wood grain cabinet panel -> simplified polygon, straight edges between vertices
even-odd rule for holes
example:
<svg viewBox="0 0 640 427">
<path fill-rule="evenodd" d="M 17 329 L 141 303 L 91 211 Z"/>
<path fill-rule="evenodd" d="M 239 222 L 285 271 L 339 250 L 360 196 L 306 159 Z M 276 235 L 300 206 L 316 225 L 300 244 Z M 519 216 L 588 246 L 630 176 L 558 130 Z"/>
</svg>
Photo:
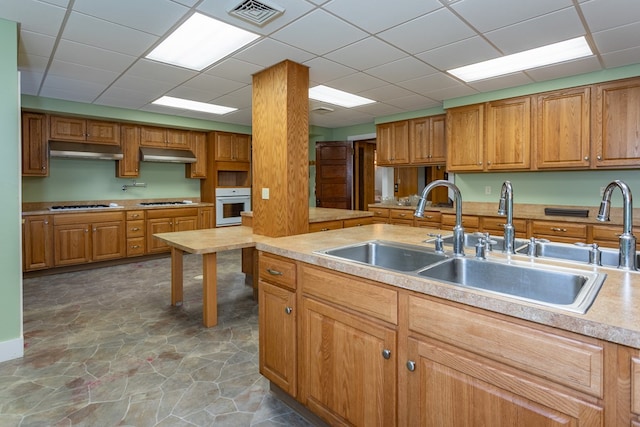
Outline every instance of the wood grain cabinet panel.
<svg viewBox="0 0 640 427">
<path fill-rule="evenodd" d="M 629 79 L 595 85 L 595 93 L 592 103 L 592 131 L 594 164 L 596 168 L 617 167 L 629 167 L 636 168 L 640 162 L 640 78 Z"/>
<path fill-rule="evenodd" d="M 214 143 L 215 161 L 231 162 L 250 162 L 251 148 L 251 135 L 223 132 L 214 132 Z"/>
<path fill-rule="evenodd" d="M 123 124 L 121 127 L 121 142 L 123 153 L 123 159 L 117 161 L 116 176 L 122 178 L 139 177 L 140 157 L 139 151 L 140 141 L 140 127 L 133 125 L 127 125 Z"/>
<path fill-rule="evenodd" d="M 49 268 L 53 266 L 53 224 L 51 215 L 31 215 L 24 218 L 23 231 L 23 257 L 24 271 L 29 271 Z"/>
<path fill-rule="evenodd" d="M 168 128 L 149 126 L 141 126 L 140 146 L 147 147 L 185 149 L 189 149 L 189 137 L 190 131 L 186 130 Z"/>
<path fill-rule="evenodd" d="M 531 223 L 531 236 L 538 238 L 545 238 L 553 241 L 569 243 L 583 242 L 587 242 L 587 224 L 573 223 L 557 221 L 532 220 Z"/>
<path fill-rule="evenodd" d="M 452 108 L 447 110 L 446 116 L 447 142 L 447 170 L 455 172 L 461 171 L 472 172 L 477 172 L 485 170 L 485 151 L 484 120 L 485 108 L 484 104 L 476 104 L 472 105 Z"/>
<path fill-rule="evenodd" d="M 376 138 L 377 142 L 376 155 L 376 159 L 377 165 L 383 166 L 388 165 L 392 165 L 409 164 L 410 159 L 409 148 L 409 121 L 402 121 L 380 124 L 376 126 Z"/>
<path fill-rule="evenodd" d="M 47 139 L 46 120 L 46 115 L 37 113 L 23 112 L 21 116 L 22 134 L 21 133 L 22 141 L 22 176 L 48 176 L 49 172 L 49 155 Z"/>
<path fill-rule="evenodd" d="M 203 132 L 191 132 L 189 135 L 189 145 L 196 158 L 196 162 L 186 164 L 186 177 L 189 178 L 203 179 L 207 177 L 207 134 Z"/>
<path fill-rule="evenodd" d="M 50 139 L 66 141 L 87 142 L 110 145 L 120 145 L 120 124 L 117 122 L 113 122 L 72 117 L 67 117 L 51 115 L 49 118 L 50 129 L 49 134 Z"/>
<path fill-rule="evenodd" d="M 372 207 L 368 207 L 369 212 L 373 212 L 373 216 L 372 221 L 374 223 L 389 223 L 389 219 L 390 209 L 388 208 Z"/>
<path fill-rule="evenodd" d="M 487 103 L 486 146 L 486 164 L 485 169 L 489 171 L 496 170 L 512 170 L 529 169 L 531 164 L 531 97 L 521 97 L 497 101 Z"/>
<path fill-rule="evenodd" d="M 198 208 L 192 208 L 151 209 L 146 211 L 146 249 L 148 253 L 152 253 L 165 252 L 170 250 L 170 246 L 152 236 L 155 234 L 178 231 L 185 231 L 196 230 L 198 227 L 198 219 L 199 215 Z"/>
<path fill-rule="evenodd" d="M 446 115 L 439 115 L 437 116 L 424 117 L 409 120 L 409 133 L 410 165 L 438 165 L 446 163 Z"/>
<path fill-rule="evenodd" d="M 582 87 L 578 88 L 539 94 L 534 97 L 534 148 L 535 168 L 540 169 L 587 169 L 590 165 L 590 125 L 591 91 L 590 87 Z"/>
<path fill-rule="evenodd" d="M 479 226 L 480 221 L 478 216 L 470 215 L 462 215 L 462 225 L 466 233 L 467 232 L 473 232 L 479 230 Z M 444 230 L 453 230 L 454 225 L 455 227 L 456 218 L 455 214 L 441 214 L 441 228 Z"/>
</svg>

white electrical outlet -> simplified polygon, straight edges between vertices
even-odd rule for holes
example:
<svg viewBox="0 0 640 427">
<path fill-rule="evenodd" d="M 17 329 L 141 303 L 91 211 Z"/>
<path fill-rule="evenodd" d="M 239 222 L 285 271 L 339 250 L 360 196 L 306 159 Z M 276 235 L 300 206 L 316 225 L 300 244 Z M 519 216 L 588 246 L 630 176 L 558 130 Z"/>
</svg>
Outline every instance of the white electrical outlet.
<svg viewBox="0 0 640 427">
<path fill-rule="evenodd" d="M 269 198 L 269 188 L 262 188 L 262 199 L 264 200 L 268 200 Z"/>
<path fill-rule="evenodd" d="M 491 186 L 485 186 L 485 195 L 490 195 L 492 192 L 492 190 Z"/>
</svg>

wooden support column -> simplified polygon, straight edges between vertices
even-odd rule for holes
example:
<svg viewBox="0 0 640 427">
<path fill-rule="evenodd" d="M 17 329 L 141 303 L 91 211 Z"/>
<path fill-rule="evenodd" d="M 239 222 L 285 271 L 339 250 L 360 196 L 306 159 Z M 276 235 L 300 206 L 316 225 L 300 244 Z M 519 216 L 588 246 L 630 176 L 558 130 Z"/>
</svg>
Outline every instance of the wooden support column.
<svg viewBox="0 0 640 427">
<path fill-rule="evenodd" d="M 253 76 L 252 117 L 252 159 L 253 171 L 252 190 L 253 230 L 255 234 L 277 237 L 304 233 L 308 232 L 309 201 L 308 142 L 309 127 L 308 122 L 309 113 L 308 105 L 309 72 L 308 67 L 286 60 L 258 73 Z M 269 199 L 263 199 L 263 192 L 268 189 Z"/>
</svg>

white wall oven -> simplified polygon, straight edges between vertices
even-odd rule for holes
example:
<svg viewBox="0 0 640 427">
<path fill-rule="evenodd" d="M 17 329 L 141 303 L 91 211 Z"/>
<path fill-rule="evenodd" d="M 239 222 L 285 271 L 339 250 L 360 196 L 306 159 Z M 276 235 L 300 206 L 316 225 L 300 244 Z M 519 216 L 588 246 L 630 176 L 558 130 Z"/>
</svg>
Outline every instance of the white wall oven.
<svg viewBox="0 0 640 427">
<path fill-rule="evenodd" d="M 241 224 L 241 212 L 251 210 L 251 188 L 229 187 L 227 188 L 216 188 L 216 227 L 228 226 Z"/>
</svg>

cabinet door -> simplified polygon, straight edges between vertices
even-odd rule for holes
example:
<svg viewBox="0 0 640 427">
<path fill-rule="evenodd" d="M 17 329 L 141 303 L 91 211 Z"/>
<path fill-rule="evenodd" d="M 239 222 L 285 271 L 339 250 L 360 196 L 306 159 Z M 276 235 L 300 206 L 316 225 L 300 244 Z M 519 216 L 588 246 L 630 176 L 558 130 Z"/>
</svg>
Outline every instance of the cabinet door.
<svg viewBox="0 0 640 427">
<path fill-rule="evenodd" d="M 22 113 L 22 176 L 48 176 L 48 149 L 46 133 L 46 117 L 44 114 L 32 113 Z"/>
<path fill-rule="evenodd" d="M 506 427 L 517 426 L 587 426 L 603 426 L 604 410 L 581 399 L 553 389 L 526 376 L 520 376 L 514 371 L 505 371 L 491 364 L 485 364 L 481 358 L 446 347 L 441 347 L 435 342 L 408 338 L 408 361 L 403 373 L 407 378 L 407 388 L 402 394 L 407 403 L 407 412 L 399 415 L 407 424 L 438 427 L 479 426 Z"/>
<path fill-rule="evenodd" d="M 173 148 L 184 149 L 188 149 L 190 145 L 190 141 L 189 136 L 190 132 L 185 130 L 173 129 L 166 129 L 166 138 L 167 146 Z"/>
<path fill-rule="evenodd" d="M 440 115 L 438 116 L 434 116 L 430 118 L 429 135 L 430 133 L 430 163 L 435 164 L 444 164 L 446 161 L 446 115 Z"/>
<path fill-rule="evenodd" d="M 530 169 L 531 149 L 531 97 L 522 97 L 490 102 L 487 106 L 486 142 L 486 170 L 503 170 Z"/>
<path fill-rule="evenodd" d="M 605 84 L 595 85 L 595 96 L 593 102 L 593 147 L 596 167 L 637 167 L 640 162 L 640 79 L 636 78 Z"/>
<path fill-rule="evenodd" d="M 481 104 L 452 108 L 447 110 L 446 118 L 447 136 L 447 170 L 452 171 L 483 171 L 485 166 L 484 163 L 484 105 Z"/>
<path fill-rule="evenodd" d="M 384 124 L 380 124 L 376 126 L 376 164 L 380 166 L 391 164 L 392 154 L 392 128 L 391 123 L 386 123 Z"/>
<path fill-rule="evenodd" d="M 234 161 L 233 140 L 233 136 L 231 133 L 221 132 L 216 132 L 214 140 L 215 154 L 215 160 L 220 161 Z"/>
<path fill-rule="evenodd" d="M 186 178 L 192 178 L 203 179 L 207 177 L 207 156 L 206 133 L 200 132 L 191 132 L 189 136 L 190 138 L 190 147 L 196 157 L 197 161 L 194 163 L 190 163 L 186 165 Z"/>
<path fill-rule="evenodd" d="M 396 426 L 396 335 L 395 331 L 368 320 L 361 316 L 356 316 L 313 299 L 303 297 L 301 340 L 301 362 L 300 400 L 332 425 L 385 426 Z"/>
<path fill-rule="evenodd" d="M 555 168 L 587 168 L 590 164 L 590 87 L 570 90 L 553 92 L 537 95 L 535 99 L 534 128 L 535 135 L 534 140 L 535 166 L 540 169 Z"/>
<path fill-rule="evenodd" d="M 54 226 L 54 240 L 55 244 L 54 259 L 54 265 L 59 266 L 86 263 L 91 261 L 91 246 L 90 223 L 80 223 L 78 224 L 58 225 Z"/>
<path fill-rule="evenodd" d="M 204 229 L 213 228 L 215 223 L 214 218 L 214 209 L 211 207 L 203 207 L 199 209 L 199 218 L 198 229 Z"/>
<path fill-rule="evenodd" d="M 403 121 L 386 123 L 377 126 L 377 149 L 376 147 L 377 164 L 382 165 L 386 164 L 390 165 L 409 164 L 410 159 L 409 148 L 409 122 L 405 120 Z"/>
<path fill-rule="evenodd" d="M 430 131 L 429 127 L 431 122 L 429 117 L 424 117 L 420 118 L 409 120 L 409 141 L 411 148 L 410 152 L 411 154 L 411 163 L 430 163 L 432 154 L 431 150 Z"/>
<path fill-rule="evenodd" d="M 170 249 L 169 245 L 153 237 L 153 234 L 170 232 L 174 231 L 173 226 L 173 218 L 156 218 L 152 219 L 147 219 L 147 228 L 146 232 L 147 246 L 147 250 L 149 253 L 164 252 Z"/>
<path fill-rule="evenodd" d="M 98 261 L 121 258 L 126 257 L 125 228 L 123 221 L 111 221 L 92 224 L 91 236 L 92 244 L 92 261 Z"/>
<path fill-rule="evenodd" d="M 121 125 L 121 135 L 123 154 L 123 159 L 117 161 L 117 177 L 139 177 L 139 172 L 140 156 L 139 152 L 140 138 L 140 131 L 139 127 L 132 125 Z"/>
<path fill-rule="evenodd" d="M 273 285 L 261 279 L 259 279 L 259 357 L 260 373 L 281 388 L 291 396 L 296 397 L 297 379 L 296 373 L 297 369 L 296 337 L 296 305 L 295 293 L 286 289 Z"/>
<path fill-rule="evenodd" d="M 180 231 L 189 231 L 198 229 L 198 215 L 194 216 L 190 216 L 176 217 L 174 220 L 174 224 L 173 231 L 177 232 Z"/>
<path fill-rule="evenodd" d="M 140 146 L 166 148 L 166 130 L 165 128 L 145 126 L 141 126 L 140 131 Z"/>
<path fill-rule="evenodd" d="M 243 134 L 235 134 L 235 153 L 236 161 L 245 162 L 250 162 L 251 156 L 251 135 Z"/>
<path fill-rule="evenodd" d="M 24 267 L 25 271 L 49 268 L 53 266 L 52 257 L 53 253 L 52 238 L 53 226 L 49 215 L 37 216 L 33 216 L 25 217 L 23 240 Z"/>
<path fill-rule="evenodd" d="M 50 138 L 56 140 L 76 141 L 83 142 L 86 140 L 87 129 L 86 128 L 86 120 L 78 118 L 54 116 L 49 116 L 50 128 Z"/>
<path fill-rule="evenodd" d="M 120 145 L 120 123 L 114 122 L 91 120 L 86 120 L 86 140 L 94 143 L 110 145 Z"/>
</svg>

